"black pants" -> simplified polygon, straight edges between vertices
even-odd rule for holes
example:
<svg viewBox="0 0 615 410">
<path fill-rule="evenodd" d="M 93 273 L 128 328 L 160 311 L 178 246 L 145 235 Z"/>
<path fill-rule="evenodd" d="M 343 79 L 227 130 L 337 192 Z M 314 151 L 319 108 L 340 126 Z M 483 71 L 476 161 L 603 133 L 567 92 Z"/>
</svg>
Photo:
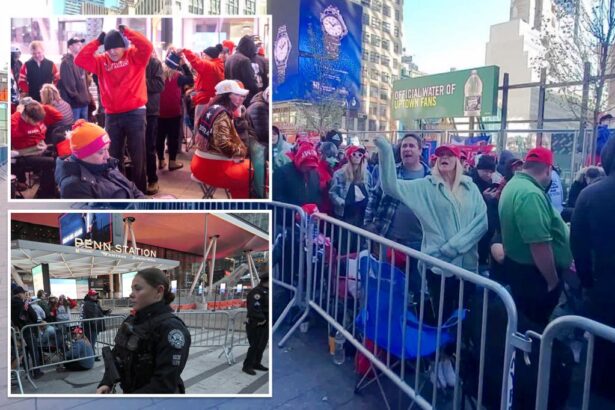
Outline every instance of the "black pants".
<svg viewBox="0 0 615 410">
<path fill-rule="evenodd" d="M 431 298 L 433 310 L 429 309 L 426 304 L 424 314 L 424 320 L 426 324 L 433 326 L 437 326 L 438 322 L 440 298 L 440 294 L 442 286 L 442 275 L 433 273 L 431 270 L 426 270 L 426 282 Z M 442 324 L 459 308 L 459 301 L 460 281 L 456 276 L 444 277 L 444 295 L 442 303 Z M 467 308 L 470 300 L 476 288 L 475 285 L 465 280 L 462 308 Z"/>
<path fill-rule="evenodd" d="M 165 144 L 165 139 L 168 146 L 169 160 L 175 162 L 179 148 L 179 140 L 181 124 L 181 116 L 170 118 L 158 118 L 158 129 L 156 146 L 158 158 L 161 162 L 164 158 Z"/>
<path fill-rule="evenodd" d="M 533 330 L 541 332 L 548 323 L 550 317 L 558 303 L 562 290 L 560 285 L 549 292 L 547 282 L 536 266 L 520 264 L 507 257 L 504 261 L 504 268 L 511 287 L 511 292 L 519 313 L 523 314 L 531 322 L 530 326 L 536 326 Z"/>
<path fill-rule="evenodd" d="M 39 175 L 40 179 L 39 189 L 35 195 L 35 198 L 55 198 L 55 181 L 54 177 L 55 167 L 55 161 L 53 157 L 37 155 L 38 156 L 28 156 L 19 158 L 14 167 L 14 172 L 19 182 L 25 182 L 25 172 L 28 168 Z"/>
<path fill-rule="evenodd" d="M 147 179 L 148 183 L 154 183 L 158 181 L 157 172 L 156 143 L 158 135 L 158 116 L 148 114 L 146 124 L 146 163 Z"/>
<path fill-rule="evenodd" d="M 130 156 L 132 165 L 131 174 L 131 179 L 140 191 L 145 192 L 146 188 L 145 140 L 146 128 L 146 113 L 145 109 L 137 109 L 126 113 L 114 114 L 106 114 L 105 125 L 106 123 L 106 130 L 111 140 L 110 149 L 110 156 L 116 158 L 120 161 L 119 169 L 124 173 L 124 151 L 126 144 Z"/>
<path fill-rule="evenodd" d="M 246 326 L 246 331 L 249 344 L 249 347 L 246 358 L 243 364 L 243 368 L 252 369 L 256 366 L 260 365 L 262 360 L 263 354 L 268 342 L 269 330 L 267 324 L 259 326 L 255 324 L 248 323 Z"/>
</svg>

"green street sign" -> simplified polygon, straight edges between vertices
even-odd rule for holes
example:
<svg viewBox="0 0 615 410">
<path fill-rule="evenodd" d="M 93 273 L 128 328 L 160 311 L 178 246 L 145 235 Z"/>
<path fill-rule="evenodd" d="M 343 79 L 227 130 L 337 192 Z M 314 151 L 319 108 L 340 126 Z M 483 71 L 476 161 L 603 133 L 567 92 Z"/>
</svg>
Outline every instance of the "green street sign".
<svg viewBox="0 0 615 410">
<path fill-rule="evenodd" d="M 499 66 L 487 66 L 477 68 L 450 72 L 413 78 L 398 80 L 393 83 L 393 92 L 392 105 L 394 119 L 399 120 L 407 126 L 412 126 L 414 120 L 432 118 L 489 116 L 497 114 L 497 103 L 499 72 Z"/>
</svg>

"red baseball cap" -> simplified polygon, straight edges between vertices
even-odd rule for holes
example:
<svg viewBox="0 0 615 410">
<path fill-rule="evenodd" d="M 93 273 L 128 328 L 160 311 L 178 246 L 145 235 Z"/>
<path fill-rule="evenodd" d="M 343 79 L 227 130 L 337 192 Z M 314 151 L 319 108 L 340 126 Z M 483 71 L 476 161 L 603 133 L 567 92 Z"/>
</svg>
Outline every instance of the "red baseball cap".
<svg viewBox="0 0 615 410">
<path fill-rule="evenodd" d="M 304 166 L 312 168 L 317 168 L 319 163 L 318 154 L 314 148 L 312 144 L 306 143 L 302 143 L 295 154 L 293 159 L 294 163 L 297 168 Z"/>
<path fill-rule="evenodd" d="M 89 289 L 89 291 L 87 293 L 88 296 L 91 296 L 98 295 L 98 292 L 94 289 Z"/>
<path fill-rule="evenodd" d="M 362 153 L 365 157 L 366 152 L 365 148 L 360 146 L 359 146 L 352 145 L 347 148 L 345 153 L 347 158 L 350 159 L 351 156 L 356 152 L 362 152 Z"/>
<path fill-rule="evenodd" d="M 552 151 L 544 147 L 538 147 L 530 150 L 527 154 L 525 158 L 525 162 L 536 162 L 551 166 L 553 165 L 553 155 Z"/>
<path fill-rule="evenodd" d="M 461 156 L 461 152 L 459 148 L 455 145 L 450 144 L 448 145 L 442 145 L 436 148 L 435 153 L 435 154 L 438 158 L 446 153 L 448 153 L 458 158 L 462 157 Z"/>
</svg>

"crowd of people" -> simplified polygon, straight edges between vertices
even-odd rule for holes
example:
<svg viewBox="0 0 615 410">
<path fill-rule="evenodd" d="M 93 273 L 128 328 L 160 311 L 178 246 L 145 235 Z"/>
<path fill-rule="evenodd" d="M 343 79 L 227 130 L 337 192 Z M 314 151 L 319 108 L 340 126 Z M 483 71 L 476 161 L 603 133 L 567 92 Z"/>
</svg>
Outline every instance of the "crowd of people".
<svg viewBox="0 0 615 410">
<path fill-rule="evenodd" d="M 259 36 L 244 35 L 236 44 L 229 39 L 198 52 L 168 45 L 161 60 L 151 42 L 139 32 L 122 25 L 86 43 L 81 37 L 68 39 L 59 67 L 45 56 L 45 44 L 34 40 L 29 46 L 31 58 L 24 63 L 20 61 L 20 50 L 16 46 L 11 50 L 12 97 L 11 134 L 12 172 L 16 177 L 13 196 L 18 197 L 35 184 L 27 175 L 38 176 L 38 189 L 33 197 L 49 199 L 130 199 L 150 197 L 160 193 L 159 177 L 162 170 L 175 171 L 185 166 L 178 156 L 184 140 L 194 140 L 195 152 L 189 152 L 193 177 L 205 185 L 226 189 L 235 199 L 266 198 L 266 167 L 269 139 L 269 65 Z"/>
<path fill-rule="evenodd" d="M 342 147 L 342 134 L 332 130 L 315 143 L 300 137 L 291 145 L 275 126 L 273 132 L 273 199 L 304 207 L 313 203 L 319 211 L 472 272 L 490 277 L 508 287 L 518 309 L 521 329 L 542 332 L 554 315 L 557 306 L 572 306 L 568 299 L 583 294 L 575 312 L 615 327 L 615 306 L 611 295 L 615 290 L 614 223 L 607 213 L 615 204 L 615 138 L 606 142 L 601 154 L 601 165 L 583 168 L 573 183 L 566 201 L 552 151 L 542 147 L 531 149 L 523 159 L 506 150 L 502 153 L 486 152 L 470 160 L 457 145 L 440 145 L 430 157 L 424 157 L 422 137 L 415 134 L 405 134 L 394 145 L 383 137 L 375 137 L 376 150 L 370 155 L 364 147 L 352 145 Z M 613 390 L 607 372 L 615 363 L 615 348 L 597 340 L 592 383 L 605 395 L 612 395 Z M 452 276 L 444 280 L 443 318 L 448 318 L 458 306 L 459 282 Z M 427 285 L 433 306 L 438 307 L 442 270 L 425 265 Z M 412 260 L 409 292 L 420 292 L 419 264 Z M 347 246 L 345 239 L 332 238 L 332 246 Z M 444 352 L 443 366 L 453 370 Z M 425 321 L 435 324 L 435 318 L 426 314 Z M 351 250 L 366 245 L 351 242 Z M 472 292 L 466 290 L 464 296 L 469 298 Z"/>
<path fill-rule="evenodd" d="M 23 342 L 26 346 L 16 346 L 12 345 L 11 354 L 13 360 L 20 356 L 21 362 L 28 361 L 31 377 L 36 380 L 45 374 L 39 367 L 50 362 L 43 358 L 43 353 L 61 355 L 63 364 L 57 366 L 57 371 L 75 371 L 92 369 L 95 361 L 99 361 L 96 351 L 97 334 L 104 330 L 103 325 L 94 320 L 86 320 L 100 318 L 107 315 L 112 311 L 102 309 L 98 301 L 98 292 L 91 288 L 80 304 L 63 294 L 56 296 L 45 293 L 42 289 L 37 292 L 35 296 L 29 294 L 24 288 L 13 283 L 11 291 L 12 295 L 11 304 L 11 325 L 18 331 L 22 333 L 22 338 L 17 339 L 18 343 Z M 74 320 L 71 316 L 72 312 L 79 313 L 79 321 Z M 25 349 L 26 355 L 21 357 Z"/>
</svg>

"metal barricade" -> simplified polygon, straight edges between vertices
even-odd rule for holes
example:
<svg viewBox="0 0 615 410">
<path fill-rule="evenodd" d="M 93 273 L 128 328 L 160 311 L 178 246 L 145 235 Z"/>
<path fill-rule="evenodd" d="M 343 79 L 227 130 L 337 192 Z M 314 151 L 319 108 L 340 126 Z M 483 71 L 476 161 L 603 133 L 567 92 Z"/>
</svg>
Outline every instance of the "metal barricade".
<svg viewBox="0 0 615 410">
<path fill-rule="evenodd" d="M 21 330 L 21 338 L 22 350 L 27 377 L 31 382 L 30 371 L 95 357 L 99 355 L 98 344 L 113 346 L 116 333 L 126 316 L 106 316 L 99 318 L 26 325 Z M 77 326 L 81 328 L 85 337 L 89 340 L 92 346 L 92 354 L 81 355 L 81 351 L 77 357 L 72 349 L 72 332 Z"/>
<path fill-rule="evenodd" d="M 239 346 L 249 346 L 245 324 L 247 319 L 247 309 L 238 309 L 232 313 L 232 318 L 230 324 L 230 338 L 229 353 L 232 357 L 232 351 L 234 347 Z"/>
<path fill-rule="evenodd" d="M 11 390 L 13 377 L 17 383 L 19 388 L 19 392 L 22 394 L 24 393 L 21 378 L 21 372 L 23 371 L 21 363 L 22 360 L 21 351 L 18 344 L 18 339 L 15 328 L 11 327 L 11 357 L 10 370 L 11 378 Z M 33 385 L 35 388 L 37 386 Z"/>
<path fill-rule="evenodd" d="M 576 316 L 560 316 L 547 325 L 541 337 L 540 355 L 539 359 L 537 389 L 536 410 L 544 410 L 548 408 L 551 363 L 552 355 L 553 343 L 555 339 L 562 331 L 576 329 L 580 329 L 585 331 L 585 337 L 587 341 L 587 347 L 582 404 L 582 409 L 587 410 L 589 407 L 591 380 L 594 352 L 595 336 L 601 337 L 615 344 L 615 328 L 610 327 L 603 324 L 584 317 Z"/>
<path fill-rule="evenodd" d="M 222 349 L 219 358 L 224 354 L 229 365 L 233 364 L 234 360 L 230 349 L 231 339 L 230 335 L 232 323 L 232 312 L 226 311 L 181 311 L 174 314 L 181 319 L 189 330 L 191 337 L 191 347 L 218 347 Z"/>
<path fill-rule="evenodd" d="M 460 364 L 462 360 L 462 339 L 465 311 L 464 297 L 472 293 L 471 288 L 475 286 L 477 299 L 482 298 L 482 317 L 479 340 L 475 347 L 477 366 L 475 383 L 477 408 L 481 408 L 483 402 L 485 366 L 485 344 L 487 333 L 487 314 L 490 301 L 489 296 L 494 296 L 502 303 L 507 319 L 504 336 L 501 395 L 497 397 L 501 409 L 507 409 L 512 385 L 511 374 L 514 370 L 514 347 L 529 349 L 527 338 L 517 333 L 517 312 L 511 296 L 501 285 L 486 278 L 323 214 L 314 214 L 308 226 L 307 284 L 308 307 L 325 319 L 331 329 L 353 345 L 369 363 L 387 405 L 389 405 L 376 370 L 388 378 L 419 407 L 426 409 L 440 407 L 437 388 L 433 387 L 431 397 L 423 395 L 422 390 L 430 378 L 422 372 L 421 361 L 433 360 L 432 369 L 437 369 L 446 345 L 448 353 L 454 349 L 454 370 L 457 377 L 454 384 L 453 408 L 459 408 L 461 403 Z M 414 295 L 410 291 L 411 257 L 425 266 L 420 271 L 420 283 Z M 384 257 L 387 247 L 403 255 L 403 268 L 395 269 L 394 255 Z M 458 298 L 454 303 L 455 313 L 449 317 L 443 317 L 444 300 Z M 367 269 L 362 268 L 361 252 L 369 254 L 376 247 L 380 258 L 372 259 L 366 255 Z M 373 343 L 368 343 L 366 335 L 374 328 Z M 429 324 L 424 321 L 430 312 L 436 323 Z M 449 284 L 456 284 L 453 291 L 449 291 Z M 356 270 L 353 278 L 351 270 L 353 263 Z M 431 285 L 440 283 L 437 292 Z M 427 302 L 431 302 L 431 311 L 428 311 Z M 472 380 L 464 380 L 464 387 Z M 373 262 L 375 270 L 370 267 Z"/>
</svg>

